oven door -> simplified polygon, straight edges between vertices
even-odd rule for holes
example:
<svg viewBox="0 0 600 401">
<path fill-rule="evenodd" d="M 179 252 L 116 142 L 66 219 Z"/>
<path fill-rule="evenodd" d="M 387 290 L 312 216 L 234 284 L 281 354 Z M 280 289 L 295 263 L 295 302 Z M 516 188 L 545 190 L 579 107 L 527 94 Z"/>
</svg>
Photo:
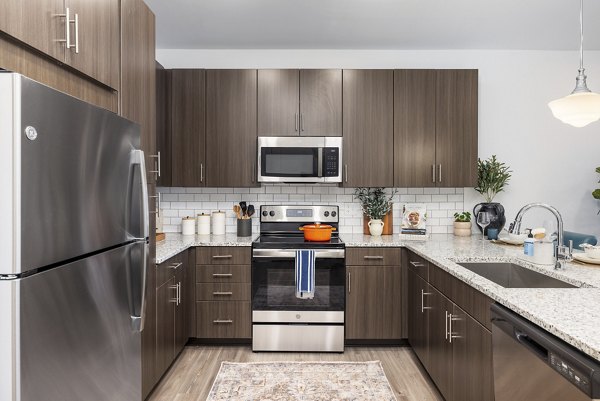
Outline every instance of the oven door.
<svg viewBox="0 0 600 401">
<path fill-rule="evenodd" d="M 315 275 L 315 295 L 313 299 L 300 299 L 296 297 L 295 288 L 295 258 L 287 256 L 277 256 L 278 252 L 282 254 L 294 254 L 293 250 L 278 251 L 272 250 L 258 250 L 263 252 L 254 252 L 252 263 L 252 306 L 254 322 L 318 322 L 335 320 L 339 323 L 343 323 L 343 315 L 345 307 L 345 275 L 344 250 L 320 250 L 316 252 Z"/>
</svg>

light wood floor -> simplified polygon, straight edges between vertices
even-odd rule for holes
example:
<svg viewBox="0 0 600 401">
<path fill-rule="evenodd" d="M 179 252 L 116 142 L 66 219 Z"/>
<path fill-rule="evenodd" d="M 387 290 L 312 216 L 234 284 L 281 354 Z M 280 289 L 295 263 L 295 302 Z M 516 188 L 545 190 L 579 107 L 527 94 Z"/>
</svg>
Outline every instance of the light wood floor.
<svg viewBox="0 0 600 401">
<path fill-rule="evenodd" d="M 380 360 L 389 381 L 399 401 L 439 401 L 443 400 L 428 377 L 424 373 L 411 348 L 407 347 L 347 347 L 345 353 L 341 354 L 315 353 L 252 353 L 250 346 L 187 346 L 149 398 L 149 401 L 205 401 L 214 380 L 223 361 L 241 362 L 276 361 L 366 361 Z"/>
</svg>

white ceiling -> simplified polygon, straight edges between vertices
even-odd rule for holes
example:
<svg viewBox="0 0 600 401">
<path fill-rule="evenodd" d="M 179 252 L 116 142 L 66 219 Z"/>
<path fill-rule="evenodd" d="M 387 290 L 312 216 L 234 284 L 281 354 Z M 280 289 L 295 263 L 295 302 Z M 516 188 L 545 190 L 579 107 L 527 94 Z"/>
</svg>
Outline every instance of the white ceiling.
<svg viewBox="0 0 600 401">
<path fill-rule="evenodd" d="M 511 49 L 572 50 L 578 48 L 579 20 L 579 0 L 145 0 L 157 16 L 157 48 L 164 49 L 270 48 L 277 49 Z M 600 24 L 595 23 L 600 17 L 600 0 L 585 0 L 586 24 L 586 49 L 600 49 Z"/>
</svg>

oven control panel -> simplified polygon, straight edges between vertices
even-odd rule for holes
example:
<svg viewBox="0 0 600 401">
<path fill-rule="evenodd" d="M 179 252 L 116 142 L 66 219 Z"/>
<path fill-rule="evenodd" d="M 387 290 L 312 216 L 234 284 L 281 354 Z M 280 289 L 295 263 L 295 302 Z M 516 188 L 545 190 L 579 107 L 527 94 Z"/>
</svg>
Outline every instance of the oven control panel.
<svg viewBox="0 0 600 401">
<path fill-rule="evenodd" d="M 339 223 L 339 207 L 331 205 L 323 206 L 296 205 L 292 206 L 272 205 L 265 205 L 260 207 L 260 222 L 299 222 L 308 224 L 317 222 L 322 223 Z"/>
</svg>

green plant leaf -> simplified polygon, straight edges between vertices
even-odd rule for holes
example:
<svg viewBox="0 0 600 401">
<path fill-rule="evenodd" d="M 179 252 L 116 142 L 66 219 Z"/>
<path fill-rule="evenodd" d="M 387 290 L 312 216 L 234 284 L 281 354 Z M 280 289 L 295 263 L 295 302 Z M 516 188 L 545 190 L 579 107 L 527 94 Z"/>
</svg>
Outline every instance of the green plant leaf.
<svg viewBox="0 0 600 401">
<path fill-rule="evenodd" d="M 507 166 L 496 159 L 496 155 L 492 155 L 489 159 L 485 160 L 478 159 L 478 182 L 475 190 L 484 196 L 487 202 L 492 202 L 493 198 L 499 193 L 502 192 L 512 176 L 512 172 L 509 166 Z"/>
</svg>

